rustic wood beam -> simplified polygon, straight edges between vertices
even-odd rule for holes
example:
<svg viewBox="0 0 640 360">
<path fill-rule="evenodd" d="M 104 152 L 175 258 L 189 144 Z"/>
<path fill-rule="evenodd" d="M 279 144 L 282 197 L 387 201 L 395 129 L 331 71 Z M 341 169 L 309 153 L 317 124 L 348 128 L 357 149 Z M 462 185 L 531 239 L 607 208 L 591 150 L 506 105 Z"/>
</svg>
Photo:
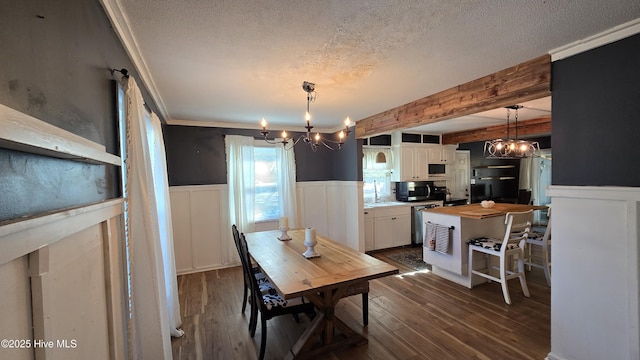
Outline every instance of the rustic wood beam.
<svg viewBox="0 0 640 360">
<path fill-rule="evenodd" d="M 534 59 L 443 91 L 363 119 L 356 122 L 356 139 L 404 129 L 464 116 L 549 96 L 551 95 L 551 60 L 550 55 L 544 55 Z"/>
<path fill-rule="evenodd" d="M 507 131 L 507 124 L 488 127 L 442 134 L 441 139 L 442 144 L 446 145 L 489 140 L 499 138 L 506 139 Z M 539 118 L 518 122 L 518 138 L 539 135 L 547 135 L 551 133 L 551 116 L 544 116 Z M 510 124 L 510 134 L 511 138 L 515 138 L 515 123 Z"/>
</svg>

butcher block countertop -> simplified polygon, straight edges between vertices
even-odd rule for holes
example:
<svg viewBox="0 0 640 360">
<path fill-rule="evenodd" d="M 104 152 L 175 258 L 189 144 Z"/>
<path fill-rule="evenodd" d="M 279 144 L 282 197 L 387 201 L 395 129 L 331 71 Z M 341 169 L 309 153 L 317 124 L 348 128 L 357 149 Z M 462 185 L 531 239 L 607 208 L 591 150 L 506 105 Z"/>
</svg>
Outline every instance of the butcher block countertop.
<svg viewBox="0 0 640 360">
<path fill-rule="evenodd" d="M 484 208 L 479 204 L 475 204 L 441 207 L 421 210 L 426 212 L 457 216 L 466 218 L 481 219 L 491 217 L 501 216 L 509 212 L 519 212 L 526 211 L 530 209 L 537 210 L 546 209 L 546 206 L 538 206 L 518 204 L 501 203 L 497 203 L 491 208 Z"/>
</svg>

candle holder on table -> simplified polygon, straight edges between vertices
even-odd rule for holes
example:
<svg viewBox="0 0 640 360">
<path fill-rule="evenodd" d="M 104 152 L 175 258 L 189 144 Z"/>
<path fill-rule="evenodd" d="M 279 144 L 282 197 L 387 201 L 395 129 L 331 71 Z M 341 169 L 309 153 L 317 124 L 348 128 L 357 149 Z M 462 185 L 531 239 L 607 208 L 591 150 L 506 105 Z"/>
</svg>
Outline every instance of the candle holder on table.
<svg viewBox="0 0 640 360">
<path fill-rule="evenodd" d="M 305 231 L 305 239 L 304 244 L 307 248 L 307 249 L 302 255 L 306 258 L 310 258 L 319 257 L 320 255 L 315 251 L 314 247 L 317 245 L 316 232 L 314 228 L 306 228 Z"/>
<path fill-rule="evenodd" d="M 282 241 L 286 241 L 291 240 L 291 238 L 288 234 L 287 231 L 290 229 L 287 227 L 281 227 L 278 229 L 282 232 L 278 239 Z"/>
<path fill-rule="evenodd" d="M 277 238 L 280 240 L 284 241 L 291 240 L 291 238 L 288 234 L 287 232 L 289 228 L 288 218 L 284 216 L 280 218 L 279 223 L 279 230 L 283 233 Z"/>
</svg>

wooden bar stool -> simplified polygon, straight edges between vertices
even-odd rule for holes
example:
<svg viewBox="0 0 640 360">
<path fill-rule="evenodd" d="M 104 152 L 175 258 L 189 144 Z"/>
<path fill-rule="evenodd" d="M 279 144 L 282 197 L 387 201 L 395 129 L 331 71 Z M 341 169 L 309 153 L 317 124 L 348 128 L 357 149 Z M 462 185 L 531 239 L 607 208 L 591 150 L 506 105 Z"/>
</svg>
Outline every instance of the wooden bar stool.
<svg viewBox="0 0 640 360">
<path fill-rule="evenodd" d="M 530 296 L 524 272 L 524 246 L 529 233 L 533 219 L 533 210 L 523 212 L 508 212 L 505 217 L 506 231 L 503 239 L 483 238 L 471 239 L 466 242 L 469 244 L 469 276 L 477 275 L 501 284 L 504 297 L 506 303 L 511 305 L 511 300 L 508 289 L 507 281 L 514 278 L 519 278 L 523 292 L 526 297 Z M 480 253 L 488 255 L 486 268 L 477 270 L 473 269 L 473 258 L 475 253 Z M 498 258 L 499 266 L 491 266 L 491 257 Z M 498 271 L 498 276 L 494 276 L 491 272 L 492 268 Z M 513 270 L 513 261 L 517 261 L 517 269 Z"/>
<path fill-rule="evenodd" d="M 529 271 L 532 267 L 541 268 L 544 272 L 547 284 L 550 288 L 551 284 L 551 279 L 550 270 L 551 264 L 549 258 L 549 249 L 551 238 L 551 209 L 549 209 L 548 214 L 549 220 L 545 231 L 543 235 L 535 234 L 531 234 L 526 240 L 525 265 L 529 266 Z M 532 251 L 533 246 L 538 246 L 540 249 L 539 253 Z"/>
</svg>

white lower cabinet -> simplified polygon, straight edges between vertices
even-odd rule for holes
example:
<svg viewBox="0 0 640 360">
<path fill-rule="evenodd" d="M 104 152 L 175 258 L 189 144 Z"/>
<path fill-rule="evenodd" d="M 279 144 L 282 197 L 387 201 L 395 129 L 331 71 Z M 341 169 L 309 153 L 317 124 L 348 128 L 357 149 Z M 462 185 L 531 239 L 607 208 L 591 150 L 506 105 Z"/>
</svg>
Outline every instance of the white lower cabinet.
<svg viewBox="0 0 640 360">
<path fill-rule="evenodd" d="M 411 243 L 411 227 L 410 206 L 395 206 L 393 207 L 379 208 L 374 210 L 373 227 L 374 248 L 375 250 L 408 245 Z"/>
<path fill-rule="evenodd" d="M 394 221 L 394 229 L 395 233 L 394 242 L 394 246 L 403 246 L 411 244 L 411 224 L 410 207 L 409 210 L 409 214 L 405 215 L 398 216 Z"/>
<path fill-rule="evenodd" d="M 374 234 L 374 210 L 368 209 L 364 211 L 364 227 L 365 247 L 365 251 L 370 251 L 375 249 Z"/>
</svg>

